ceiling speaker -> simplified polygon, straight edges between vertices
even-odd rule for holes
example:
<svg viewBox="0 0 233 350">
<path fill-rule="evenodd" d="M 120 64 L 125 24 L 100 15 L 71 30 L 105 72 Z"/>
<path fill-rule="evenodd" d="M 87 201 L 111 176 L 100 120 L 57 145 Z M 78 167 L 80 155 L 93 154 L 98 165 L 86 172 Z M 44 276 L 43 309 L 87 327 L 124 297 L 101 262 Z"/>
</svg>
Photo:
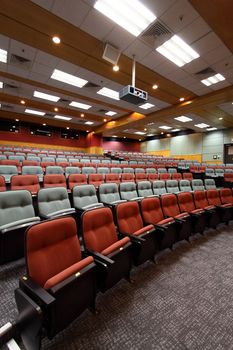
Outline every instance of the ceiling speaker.
<svg viewBox="0 0 233 350">
<path fill-rule="evenodd" d="M 107 43 L 105 46 L 102 58 L 111 63 L 115 65 L 117 64 L 120 54 L 120 50 Z"/>
</svg>

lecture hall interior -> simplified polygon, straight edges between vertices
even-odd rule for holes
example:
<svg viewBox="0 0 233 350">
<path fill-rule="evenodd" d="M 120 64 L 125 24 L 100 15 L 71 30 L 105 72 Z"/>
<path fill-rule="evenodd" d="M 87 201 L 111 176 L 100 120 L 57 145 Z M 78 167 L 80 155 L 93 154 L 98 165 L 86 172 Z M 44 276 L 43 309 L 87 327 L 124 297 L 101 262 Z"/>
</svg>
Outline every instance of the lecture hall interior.
<svg viewBox="0 0 233 350">
<path fill-rule="evenodd" d="M 233 346 L 233 0 L 0 0 L 0 349 L 8 350 L 231 350 Z"/>
</svg>

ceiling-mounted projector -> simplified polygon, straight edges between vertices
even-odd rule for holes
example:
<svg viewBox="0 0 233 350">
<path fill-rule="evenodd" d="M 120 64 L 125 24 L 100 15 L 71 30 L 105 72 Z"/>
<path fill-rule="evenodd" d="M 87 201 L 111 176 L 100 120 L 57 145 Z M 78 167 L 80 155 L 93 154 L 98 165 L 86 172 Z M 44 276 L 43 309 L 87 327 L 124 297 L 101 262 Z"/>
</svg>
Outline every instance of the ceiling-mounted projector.
<svg viewBox="0 0 233 350">
<path fill-rule="evenodd" d="M 123 100 L 136 105 L 143 103 L 148 100 L 148 94 L 147 92 L 135 87 L 135 81 L 136 65 L 135 56 L 133 56 L 132 76 L 132 85 L 128 85 L 119 91 L 119 96 L 120 100 Z"/>
</svg>

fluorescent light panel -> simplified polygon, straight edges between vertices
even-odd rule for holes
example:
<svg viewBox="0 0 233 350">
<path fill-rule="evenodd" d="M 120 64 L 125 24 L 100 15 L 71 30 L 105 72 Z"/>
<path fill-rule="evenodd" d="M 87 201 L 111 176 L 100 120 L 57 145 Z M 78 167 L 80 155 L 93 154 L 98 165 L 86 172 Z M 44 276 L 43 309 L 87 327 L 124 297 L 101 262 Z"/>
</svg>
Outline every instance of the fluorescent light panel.
<svg viewBox="0 0 233 350">
<path fill-rule="evenodd" d="M 67 84 L 75 86 L 81 88 L 85 85 L 88 81 L 78 77 L 64 72 L 57 69 L 55 69 L 52 74 L 51 78 L 62 82 Z"/>
<path fill-rule="evenodd" d="M 189 45 L 178 36 L 174 35 L 173 37 L 157 48 L 156 49 L 158 52 L 174 63 L 178 66 L 181 67 L 186 64 L 201 56 L 195 51 Z"/>
<path fill-rule="evenodd" d="M 105 113 L 105 115 L 112 116 L 116 115 L 117 113 L 113 111 L 109 111 Z"/>
<path fill-rule="evenodd" d="M 204 123 L 198 123 L 200 124 L 196 124 L 195 127 L 202 128 L 200 129 L 205 128 L 206 128 L 210 126 L 211 125 L 208 125 Z"/>
<path fill-rule="evenodd" d="M 201 81 L 204 85 L 209 86 L 217 83 L 221 81 L 225 80 L 225 77 L 222 75 L 218 73 L 218 74 L 215 75 L 205 79 L 201 80 Z"/>
<path fill-rule="evenodd" d="M 145 7 L 140 1 L 136 0 L 132 1 L 133 0 L 97 0 L 95 3 L 94 8 L 126 30 L 135 36 L 137 36 L 148 27 L 151 23 L 155 21 L 156 17 L 155 14 Z"/>
<path fill-rule="evenodd" d="M 175 129 L 171 130 L 171 132 L 177 132 L 181 130 L 179 129 Z"/>
<path fill-rule="evenodd" d="M 145 132 L 138 131 L 133 134 L 141 135 L 145 135 L 147 133 Z"/>
<path fill-rule="evenodd" d="M 145 109 L 149 109 L 155 106 L 156 105 L 154 105 L 150 103 L 146 103 L 141 105 L 138 107 L 147 110 Z"/>
<path fill-rule="evenodd" d="M 2 49 L 0 49 L 0 62 L 6 63 L 7 61 L 7 51 Z"/>
<path fill-rule="evenodd" d="M 86 110 L 87 110 L 89 109 L 93 106 L 89 105 L 86 104 L 73 101 L 69 104 L 69 105 L 73 107 L 74 107 Z"/>
<path fill-rule="evenodd" d="M 54 118 L 57 119 L 69 121 L 73 118 L 70 117 L 63 116 L 57 115 L 55 115 Z"/>
<path fill-rule="evenodd" d="M 192 121 L 192 119 L 188 117 L 184 116 L 179 116 L 181 117 L 177 117 L 173 119 L 177 120 L 181 122 L 185 122 L 183 123 L 187 122 Z"/>
<path fill-rule="evenodd" d="M 88 121 L 84 123 L 87 125 L 93 125 L 95 123 L 91 121 Z"/>
<path fill-rule="evenodd" d="M 147 134 L 147 137 L 151 137 L 155 135 L 153 134 Z"/>
<path fill-rule="evenodd" d="M 158 128 L 166 130 L 172 129 L 172 127 L 166 126 L 161 126 Z"/>
<path fill-rule="evenodd" d="M 208 131 L 213 131 L 218 129 L 215 127 L 211 127 L 206 129 Z"/>
<path fill-rule="evenodd" d="M 43 99 L 48 100 L 54 102 L 56 102 L 61 98 L 53 95 L 52 95 L 44 93 L 38 91 L 34 91 L 33 95 L 34 97 Z"/>
<path fill-rule="evenodd" d="M 3 88 L 3 82 L 0 82 L 0 88 Z"/>
<path fill-rule="evenodd" d="M 98 91 L 97 90 L 97 94 L 99 94 L 103 96 L 117 100 L 119 100 L 119 92 L 116 91 L 105 87 L 104 87 Z"/>
<path fill-rule="evenodd" d="M 45 115 L 45 112 L 37 111 L 38 110 L 25 109 L 25 113 L 36 115 L 43 116 Z"/>
</svg>

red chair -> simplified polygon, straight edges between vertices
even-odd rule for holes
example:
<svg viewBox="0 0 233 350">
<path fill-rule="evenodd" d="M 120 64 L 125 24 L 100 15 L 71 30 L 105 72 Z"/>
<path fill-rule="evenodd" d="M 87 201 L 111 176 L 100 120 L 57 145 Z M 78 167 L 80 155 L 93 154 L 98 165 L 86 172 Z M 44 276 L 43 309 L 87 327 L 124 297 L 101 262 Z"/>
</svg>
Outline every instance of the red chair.
<svg viewBox="0 0 233 350">
<path fill-rule="evenodd" d="M 169 218 L 165 219 L 161 207 L 159 198 L 152 197 L 150 198 L 146 198 L 142 199 L 141 203 L 141 209 L 143 220 L 146 225 L 151 224 L 155 226 L 156 230 L 156 237 L 159 247 L 159 251 L 167 248 L 171 248 L 173 244 L 177 241 L 176 223 L 173 218 Z"/>
<path fill-rule="evenodd" d="M 136 266 L 150 259 L 154 259 L 154 255 L 158 250 L 158 246 L 156 238 L 155 228 L 151 224 L 144 226 L 143 221 L 141 216 L 138 202 L 134 201 L 118 204 L 116 207 L 116 219 L 118 228 L 121 235 L 126 237 L 130 237 L 132 243 L 134 263 Z"/>
<path fill-rule="evenodd" d="M 182 174 L 180 173 L 172 173 L 171 176 L 172 181 L 173 180 L 177 180 L 178 181 L 182 179 Z"/>
<path fill-rule="evenodd" d="M 178 238 L 178 240 L 188 240 L 192 232 L 191 220 L 190 215 L 186 212 L 181 213 L 178 205 L 177 198 L 175 194 L 164 194 L 161 198 L 161 203 L 163 211 L 164 214 L 166 218 L 169 217 L 173 217 L 177 224 Z"/>
<path fill-rule="evenodd" d="M 160 173 L 159 175 L 159 179 L 164 181 L 172 179 L 171 178 L 171 177 L 170 173 Z"/>
<path fill-rule="evenodd" d="M 159 175 L 156 173 L 148 173 L 148 180 L 151 182 L 155 181 L 159 179 Z"/>
<path fill-rule="evenodd" d="M 232 190 L 228 188 L 222 188 L 224 189 L 220 189 L 219 193 L 220 195 L 221 203 L 224 204 L 229 204 L 233 205 L 233 199 Z"/>
<path fill-rule="evenodd" d="M 188 212 L 191 217 L 192 225 L 194 228 L 194 232 L 197 233 L 203 233 L 204 230 L 206 226 L 206 217 L 205 213 L 203 209 L 196 209 L 195 206 L 191 192 L 182 192 L 177 195 L 179 207 L 182 213 L 183 212 Z"/>
<path fill-rule="evenodd" d="M 119 174 L 111 173 L 110 174 L 106 174 L 105 177 L 105 182 L 108 183 L 115 183 L 119 184 L 120 182 L 120 176 Z"/>
<path fill-rule="evenodd" d="M 89 174 L 88 179 L 88 183 L 91 184 L 93 184 L 97 189 L 100 185 L 100 184 L 104 183 L 104 175 L 102 174 L 97 173 L 95 174 Z"/>
<path fill-rule="evenodd" d="M 65 168 L 69 166 L 71 164 L 67 161 L 68 162 L 63 161 L 65 162 L 56 162 L 57 167 L 58 166 L 62 166 L 60 167 Z"/>
<path fill-rule="evenodd" d="M 132 173 L 122 173 L 121 178 L 121 182 L 134 182 L 135 180 L 135 175 Z"/>
<path fill-rule="evenodd" d="M 37 175 L 15 175 L 11 177 L 11 190 L 19 190 L 23 189 L 27 190 L 33 194 L 37 194 L 40 189 L 39 179 Z"/>
<path fill-rule="evenodd" d="M 43 182 L 43 186 L 44 188 L 53 187 L 63 187 L 67 188 L 66 181 L 66 179 L 64 175 L 60 174 L 46 174 L 44 177 Z"/>
<path fill-rule="evenodd" d="M 212 205 L 216 207 L 220 214 L 221 221 L 226 223 L 230 221 L 232 216 L 232 205 L 230 204 L 222 204 L 220 199 L 218 190 L 212 189 L 206 191 L 206 194 L 209 205 Z"/>
<path fill-rule="evenodd" d="M 110 208 L 102 207 L 104 208 L 97 208 L 90 210 L 84 212 L 81 217 L 82 223 L 82 233 L 84 245 L 87 250 L 95 259 L 97 266 L 97 279 L 99 288 L 103 291 L 107 290 L 117 283 L 120 279 L 125 278 L 129 279 L 132 262 L 131 246 L 130 239 L 126 237 L 119 239 L 117 235 L 112 212 Z"/>
<path fill-rule="evenodd" d="M 45 171 L 47 166 L 55 166 L 55 162 L 43 161 L 45 162 L 41 162 L 41 166 L 43 170 L 44 171 Z"/>
<path fill-rule="evenodd" d="M 87 184 L 87 178 L 85 174 L 70 174 L 68 178 L 68 187 L 71 191 L 72 190 L 74 186 Z"/>
<path fill-rule="evenodd" d="M 140 182 L 141 181 L 146 181 L 147 179 L 147 174 L 143 173 L 136 173 L 135 175 L 135 179 L 136 183 Z"/>
<path fill-rule="evenodd" d="M 18 171 L 18 173 L 21 173 L 21 169 L 20 162 L 19 160 L 11 160 L 8 159 L 4 160 L 0 160 L 0 165 L 12 165 L 17 167 Z"/>
<path fill-rule="evenodd" d="M 233 173 L 224 173 L 224 186 L 226 186 L 232 188 L 233 184 Z"/>
<path fill-rule="evenodd" d="M 71 217 L 52 219 L 30 227 L 26 232 L 26 245 L 25 250 L 26 254 L 27 276 L 20 278 L 20 288 L 16 290 L 16 298 L 21 296 L 21 308 L 25 307 L 25 312 L 29 312 L 26 307 L 26 302 L 29 296 L 36 304 L 40 305 L 41 313 L 43 317 L 43 329 L 36 329 L 36 334 L 31 336 L 32 348 L 39 349 L 41 340 L 41 333 L 45 334 L 49 339 L 53 338 L 56 334 L 64 329 L 84 311 L 87 307 L 95 310 L 96 285 L 95 282 L 96 266 L 92 257 L 90 256 L 82 258 L 75 219 Z M 33 327 L 31 327 L 29 332 L 33 332 Z M 25 302 L 22 301 L 25 296 Z"/>
<path fill-rule="evenodd" d="M 185 179 L 191 181 L 193 180 L 193 174 L 189 172 L 187 173 L 183 173 L 183 179 Z"/>
<path fill-rule="evenodd" d="M 214 228 L 218 225 L 220 221 L 220 217 L 215 206 L 209 204 L 206 197 L 206 191 L 198 190 L 196 191 L 194 191 L 193 195 L 194 199 L 195 207 L 199 209 L 203 209 L 204 210 L 206 214 L 207 226 L 210 227 Z"/>
<path fill-rule="evenodd" d="M 4 176 L 1 176 L 0 174 L 0 192 L 5 191 L 6 191 L 6 187 L 5 180 Z"/>
<path fill-rule="evenodd" d="M 36 161 L 29 160 L 25 160 L 22 162 L 22 166 L 40 166 L 40 162 Z"/>
</svg>

